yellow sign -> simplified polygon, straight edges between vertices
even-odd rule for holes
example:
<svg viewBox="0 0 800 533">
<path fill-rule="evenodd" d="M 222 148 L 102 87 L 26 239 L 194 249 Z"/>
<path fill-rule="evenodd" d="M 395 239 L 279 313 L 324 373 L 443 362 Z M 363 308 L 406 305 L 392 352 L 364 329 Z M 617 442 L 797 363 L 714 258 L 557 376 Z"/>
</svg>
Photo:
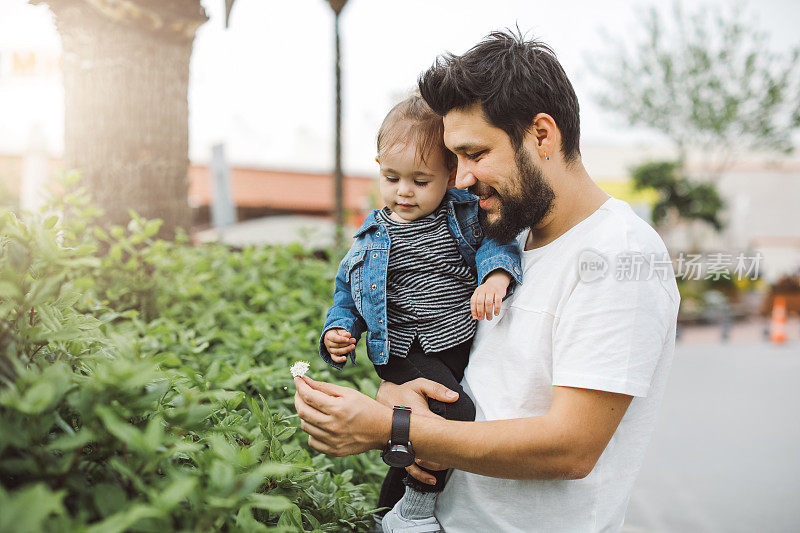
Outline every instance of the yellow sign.
<svg viewBox="0 0 800 533">
<path fill-rule="evenodd" d="M 597 183 L 598 186 L 611 196 L 627 202 L 630 204 L 637 204 L 652 205 L 658 199 L 658 195 L 656 191 L 652 189 L 638 190 L 635 189 L 631 180 L 624 181 L 602 181 Z"/>
</svg>

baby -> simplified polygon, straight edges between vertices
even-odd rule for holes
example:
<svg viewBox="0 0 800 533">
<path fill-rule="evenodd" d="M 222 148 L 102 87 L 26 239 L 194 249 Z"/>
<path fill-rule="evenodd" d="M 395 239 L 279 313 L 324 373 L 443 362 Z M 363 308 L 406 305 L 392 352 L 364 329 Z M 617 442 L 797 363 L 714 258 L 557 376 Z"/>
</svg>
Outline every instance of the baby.
<svg viewBox="0 0 800 533">
<path fill-rule="evenodd" d="M 503 245 L 484 237 L 478 219 L 478 197 L 454 188 L 457 158 L 443 145 L 443 122 L 417 94 L 399 103 L 388 114 L 379 129 L 376 160 L 380 166 L 380 196 L 387 207 L 371 212 L 355 236 L 355 242 L 339 266 L 335 282 L 334 304 L 328 311 L 319 346 L 321 358 L 339 370 L 343 367 L 349 354 L 355 364 L 355 344 L 366 331 L 367 354 L 381 379 L 399 384 L 421 377 L 433 380 L 459 393 L 458 401 L 451 403 L 428 400 L 431 411 L 452 420 L 475 420 L 475 405 L 460 386 L 478 320 L 499 314 L 501 303 L 512 282 L 521 283 L 519 251 L 516 242 Z M 413 531 L 440 531 L 433 513 L 436 495 L 443 489 L 447 471 L 431 472 L 437 483 L 430 486 L 406 475 L 406 494 L 383 519 L 384 532 L 414 527 Z"/>
</svg>

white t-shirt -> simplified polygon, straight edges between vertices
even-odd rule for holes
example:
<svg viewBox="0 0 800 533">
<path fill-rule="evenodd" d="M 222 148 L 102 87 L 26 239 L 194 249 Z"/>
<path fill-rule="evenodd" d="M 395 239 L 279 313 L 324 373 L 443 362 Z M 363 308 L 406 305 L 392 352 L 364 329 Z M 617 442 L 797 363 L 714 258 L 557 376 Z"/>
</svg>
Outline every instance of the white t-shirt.
<svg viewBox="0 0 800 533">
<path fill-rule="evenodd" d="M 488 531 L 509 532 L 567 532 L 616 531 L 621 528 L 632 489 L 650 439 L 674 351 L 676 320 L 680 297 L 667 251 L 659 235 L 624 202 L 611 197 L 595 212 L 548 245 L 522 253 L 523 282 L 503 304 L 500 316 L 480 323 L 462 384 L 477 406 L 477 420 L 495 420 L 546 415 L 552 402 L 553 385 L 601 390 L 635 396 L 616 431 L 592 472 L 581 480 L 510 480 L 487 477 L 455 470 L 437 501 L 436 516 L 447 533 Z M 528 234 L 526 230 L 519 238 L 522 250 Z"/>
</svg>

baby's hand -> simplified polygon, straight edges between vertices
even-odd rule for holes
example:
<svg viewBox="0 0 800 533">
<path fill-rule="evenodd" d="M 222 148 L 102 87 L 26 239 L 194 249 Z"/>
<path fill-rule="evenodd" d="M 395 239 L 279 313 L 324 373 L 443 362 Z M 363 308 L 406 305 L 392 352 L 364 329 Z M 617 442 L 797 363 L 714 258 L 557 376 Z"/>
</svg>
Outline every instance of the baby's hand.
<svg viewBox="0 0 800 533">
<path fill-rule="evenodd" d="M 487 276 L 486 281 L 477 288 L 470 300 L 472 317 L 477 320 L 481 320 L 485 317 L 488 320 L 492 320 L 493 315 L 499 315 L 503 298 L 505 297 L 507 290 L 512 278 L 507 272 L 500 270 L 495 270 Z"/>
<path fill-rule="evenodd" d="M 325 346 L 330 354 L 333 361 L 337 363 L 346 363 L 347 359 L 347 353 L 355 349 L 356 340 L 352 338 L 347 330 L 340 328 L 333 328 L 326 332 L 323 339 Z"/>
</svg>

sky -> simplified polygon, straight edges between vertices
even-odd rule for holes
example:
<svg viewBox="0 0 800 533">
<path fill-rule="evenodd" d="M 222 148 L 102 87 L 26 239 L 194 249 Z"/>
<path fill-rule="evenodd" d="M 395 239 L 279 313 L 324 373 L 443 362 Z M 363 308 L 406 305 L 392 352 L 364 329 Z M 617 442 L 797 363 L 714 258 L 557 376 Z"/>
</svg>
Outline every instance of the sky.
<svg viewBox="0 0 800 533">
<path fill-rule="evenodd" d="M 644 0 L 565 0 L 558 2 L 511 0 L 480 1 L 476 0 L 350 0 L 341 15 L 343 65 L 344 161 L 345 173 L 374 174 L 375 134 L 384 114 L 394 103 L 414 89 L 417 76 L 443 52 L 463 53 L 492 30 L 515 26 L 553 47 L 575 88 L 581 105 L 582 146 L 622 146 L 664 144 L 664 139 L 656 132 L 628 127 L 619 117 L 600 108 L 593 98 L 599 82 L 589 69 L 590 62 L 600 61 L 608 47 L 604 34 L 632 39 L 642 30 L 636 25 L 635 10 L 652 4 Z M 224 0 L 203 0 L 210 20 L 197 31 L 190 70 L 190 158 L 197 163 L 208 160 L 213 143 L 224 142 L 229 160 L 235 165 L 325 171 L 332 166 L 334 109 L 333 78 L 333 15 L 326 0 L 237 0 L 227 31 L 223 25 Z M 57 75 L 46 74 L 30 81 L 3 77 L 3 62 L 13 50 L 34 50 L 46 57 L 60 54 L 60 42 L 50 12 L 45 5 L 31 6 L 23 0 L 0 0 L 0 153 L 19 153 L 28 145 L 34 127 L 43 132 L 49 152 L 57 154 L 63 149 L 63 90 Z M 800 18 L 800 2 L 789 0 L 762 0 L 756 3 L 709 0 L 717 10 L 744 9 L 753 15 L 755 24 L 768 32 L 773 49 L 784 50 L 799 42 L 796 26 Z"/>
</svg>

